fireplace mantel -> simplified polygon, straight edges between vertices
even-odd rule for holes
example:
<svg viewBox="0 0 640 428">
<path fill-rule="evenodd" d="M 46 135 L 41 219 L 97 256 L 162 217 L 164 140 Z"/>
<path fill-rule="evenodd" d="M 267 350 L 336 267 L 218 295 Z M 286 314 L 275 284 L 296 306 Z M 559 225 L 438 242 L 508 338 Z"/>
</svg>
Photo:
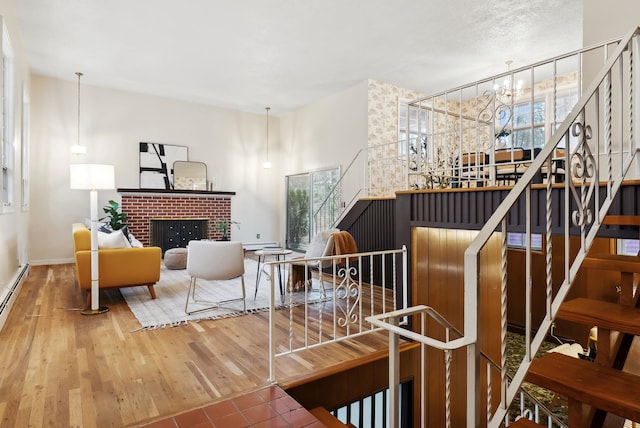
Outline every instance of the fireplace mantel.
<svg viewBox="0 0 640 428">
<path fill-rule="evenodd" d="M 117 192 L 121 194 L 134 195 L 149 195 L 184 196 L 211 197 L 219 197 L 232 196 L 236 194 L 236 192 L 226 191 L 216 191 L 194 190 L 184 190 L 162 189 L 144 189 L 122 188 L 118 188 Z"/>
</svg>

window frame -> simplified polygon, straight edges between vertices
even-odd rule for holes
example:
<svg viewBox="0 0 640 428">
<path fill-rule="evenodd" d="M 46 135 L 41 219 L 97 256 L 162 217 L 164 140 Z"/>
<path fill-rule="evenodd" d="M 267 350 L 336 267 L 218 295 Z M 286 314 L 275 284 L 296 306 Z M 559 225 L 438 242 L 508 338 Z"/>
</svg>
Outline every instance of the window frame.
<svg viewBox="0 0 640 428">
<path fill-rule="evenodd" d="M 418 154 L 418 150 L 416 142 L 427 136 L 430 125 L 431 115 L 428 110 L 409 106 L 410 100 L 398 98 L 397 120 L 398 131 L 397 135 L 398 141 L 397 155 L 399 159 L 405 158 L 412 153 L 407 153 L 407 147 L 409 147 L 409 151 Z M 426 139 L 420 150 L 422 159 L 426 156 Z M 411 113 L 412 111 L 416 112 L 415 127 L 412 126 L 412 122 Z M 424 112 L 424 117 L 419 112 Z M 402 114 L 406 111 L 406 115 Z"/>
<path fill-rule="evenodd" d="M 30 165 L 29 159 L 30 153 L 30 96 L 23 83 L 22 100 L 21 143 L 21 207 L 22 211 L 28 211 L 30 203 L 30 179 L 29 181 Z"/>
<path fill-rule="evenodd" d="M 14 191 L 15 168 L 14 117 L 15 119 L 14 86 L 15 75 L 14 64 L 14 53 L 8 31 L 4 20 L 0 16 L 0 21 L 2 24 L 2 37 L 0 37 L 1 66 L 2 72 L 0 73 L 1 83 L 0 87 L 2 91 L 0 95 L 2 99 L 0 106 L 2 110 L 2 126 L 0 140 L 1 168 L 0 181 L 2 192 L 2 202 L 0 209 L 2 214 L 12 212 L 15 200 Z"/>
</svg>

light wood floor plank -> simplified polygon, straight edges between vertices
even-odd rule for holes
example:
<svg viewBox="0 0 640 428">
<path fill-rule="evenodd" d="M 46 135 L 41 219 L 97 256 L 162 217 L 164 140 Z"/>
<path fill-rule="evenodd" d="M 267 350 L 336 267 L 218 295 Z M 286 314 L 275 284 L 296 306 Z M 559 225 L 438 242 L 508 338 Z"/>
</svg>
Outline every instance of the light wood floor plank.
<svg viewBox="0 0 640 428">
<path fill-rule="evenodd" d="M 70 390 L 69 391 L 68 405 L 69 409 L 69 427 L 82 427 L 82 404 L 81 393 L 80 388 L 75 388 Z"/>
<path fill-rule="evenodd" d="M 101 291 L 101 303 L 111 309 L 105 315 L 83 316 L 77 311 L 84 305 L 84 296 L 75 285 L 73 265 L 34 266 L 0 335 L 0 426 L 80 426 L 87 427 L 132 426 L 179 413 L 268 386 L 268 313 L 264 312 L 240 317 L 192 323 L 180 327 L 133 332 L 140 327 L 118 290 Z M 321 349 L 317 348 L 277 359 L 277 373 L 284 378 L 297 378 L 318 369 L 365 355 L 370 351 L 386 347 L 386 334 L 376 334 L 359 342 L 348 341 Z M 311 308 L 311 314 L 317 317 L 309 339 L 317 341 L 319 322 L 323 325 L 323 338 L 332 332 L 328 325 L 332 318 Z M 290 320 L 287 311 L 279 311 L 275 329 L 282 338 L 277 347 L 285 345 Z M 297 330 L 302 319 L 298 312 L 294 312 L 293 319 Z M 329 303 L 324 310 L 332 309 Z"/>
</svg>

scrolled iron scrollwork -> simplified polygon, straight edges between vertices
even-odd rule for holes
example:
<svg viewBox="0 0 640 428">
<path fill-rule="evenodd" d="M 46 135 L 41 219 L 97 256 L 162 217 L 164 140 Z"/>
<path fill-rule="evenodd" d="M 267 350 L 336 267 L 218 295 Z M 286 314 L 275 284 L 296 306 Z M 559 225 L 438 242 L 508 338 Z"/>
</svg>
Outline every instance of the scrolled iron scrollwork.
<svg viewBox="0 0 640 428">
<path fill-rule="evenodd" d="M 576 122 L 572 126 L 571 134 L 579 139 L 577 147 L 572 156 L 573 160 L 571 169 L 573 177 L 580 179 L 589 179 L 595 176 L 596 167 L 596 163 L 588 145 L 588 140 L 592 140 L 592 129 L 590 125 L 585 125 L 580 122 Z"/>
<path fill-rule="evenodd" d="M 579 227 L 593 223 L 593 217 L 592 210 L 589 208 L 583 209 L 583 207 L 579 206 L 579 209 L 574 211 L 572 214 L 572 221 L 575 226 Z"/>
<path fill-rule="evenodd" d="M 573 180 L 569 180 L 569 184 L 573 198 L 576 203 L 577 209 L 572 212 L 571 217 L 572 223 L 577 227 L 582 227 L 593 223 L 593 214 L 592 210 L 589 206 L 594 194 L 593 187 L 595 181 L 597 181 L 597 165 L 588 143 L 592 138 L 593 134 L 591 126 L 580 122 L 574 122 L 571 128 L 571 135 L 579 139 L 571 157 L 571 165 L 570 169 L 572 178 L 581 183 L 579 193 Z M 587 181 L 591 182 L 589 185 Z"/>
<path fill-rule="evenodd" d="M 341 282 L 336 288 L 336 298 L 347 301 L 346 308 L 339 304 L 338 309 L 342 312 L 343 316 L 339 317 L 337 321 L 339 326 L 344 327 L 349 323 L 357 323 L 359 319 L 359 315 L 355 311 L 358 306 L 361 297 L 360 286 L 358 282 L 354 278 L 357 274 L 356 268 L 351 266 L 339 268 L 337 275 L 341 278 L 343 278 Z"/>
</svg>

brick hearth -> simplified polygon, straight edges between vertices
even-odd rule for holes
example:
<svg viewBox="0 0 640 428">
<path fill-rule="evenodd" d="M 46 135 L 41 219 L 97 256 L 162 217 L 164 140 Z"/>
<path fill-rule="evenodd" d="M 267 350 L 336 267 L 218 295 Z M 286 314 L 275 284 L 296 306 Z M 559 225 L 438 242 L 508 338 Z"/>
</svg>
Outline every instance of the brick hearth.
<svg viewBox="0 0 640 428">
<path fill-rule="evenodd" d="M 196 192 L 192 193 L 178 192 L 166 192 L 117 189 L 122 194 L 121 211 L 127 215 L 127 223 L 129 231 L 145 246 L 150 245 L 150 218 L 174 219 L 209 218 L 208 231 L 208 239 L 219 239 L 223 236 L 220 231 L 215 230 L 215 221 L 220 218 L 231 220 L 231 196 L 234 192 Z M 232 232 L 230 228 L 230 238 Z"/>
</svg>

